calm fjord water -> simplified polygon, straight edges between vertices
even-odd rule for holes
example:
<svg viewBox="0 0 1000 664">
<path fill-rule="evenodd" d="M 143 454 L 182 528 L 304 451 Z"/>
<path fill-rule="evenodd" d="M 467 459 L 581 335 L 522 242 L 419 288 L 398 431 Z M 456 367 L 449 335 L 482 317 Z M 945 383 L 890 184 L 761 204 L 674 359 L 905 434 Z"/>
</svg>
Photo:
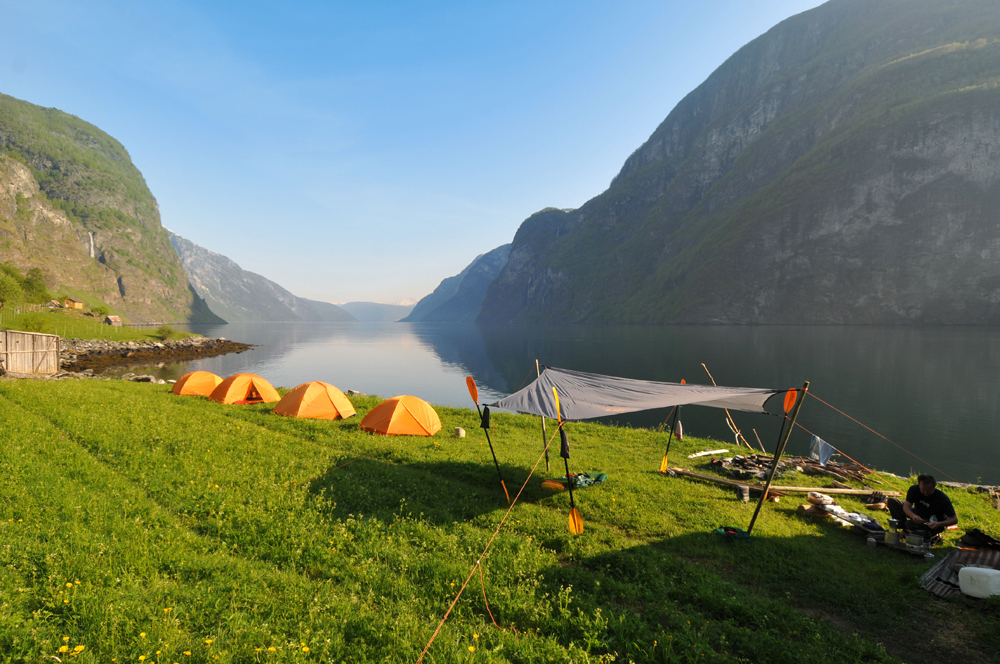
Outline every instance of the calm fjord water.
<svg viewBox="0 0 1000 664">
<path fill-rule="evenodd" d="M 888 328 L 884 327 L 778 327 L 686 326 L 656 327 L 580 326 L 524 326 L 480 327 L 473 325 L 382 323 L 261 323 L 192 327 L 193 331 L 258 345 L 252 351 L 160 368 L 160 376 L 173 379 L 188 371 L 202 368 L 224 376 L 244 370 L 262 375 L 277 386 L 291 387 L 310 380 L 324 380 L 346 389 L 385 396 L 412 394 L 437 404 L 472 407 L 464 379 L 471 374 L 479 384 L 481 401 L 514 392 L 534 377 L 534 358 L 553 366 L 642 379 L 709 383 L 701 362 L 705 362 L 720 385 L 789 388 L 811 381 L 811 392 L 896 442 L 915 456 L 888 443 L 813 398 L 806 401 L 800 419 L 802 425 L 861 462 L 901 474 L 930 471 L 942 479 L 1000 484 L 1000 452 L 997 441 L 1000 425 L 1000 329 L 981 327 Z M 716 438 L 734 447 L 721 411 L 688 406 L 681 414 L 686 433 Z M 734 412 L 737 423 L 751 440 L 755 428 L 768 451 L 774 449 L 780 418 Z M 618 417 L 613 422 L 654 428 L 666 417 L 665 411 Z M 790 453 L 807 454 L 809 435 L 798 429 L 789 442 Z"/>
</svg>

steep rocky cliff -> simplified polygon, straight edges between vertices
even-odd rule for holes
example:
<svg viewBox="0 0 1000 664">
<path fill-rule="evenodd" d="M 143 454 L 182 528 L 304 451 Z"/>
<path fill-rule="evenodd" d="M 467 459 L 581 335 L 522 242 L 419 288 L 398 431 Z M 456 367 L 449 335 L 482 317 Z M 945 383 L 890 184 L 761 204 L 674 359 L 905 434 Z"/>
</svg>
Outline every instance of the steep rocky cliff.
<svg viewBox="0 0 1000 664">
<path fill-rule="evenodd" d="M 507 262 L 511 244 L 505 244 L 485 254 L 478 256 L 458 275 L 444 279 L 433 292 L 419 301 L 407 317 L 401 322 L 473 322 L 479 314 L 486 292 L 493 281 Z"/>
<path fill-rule="evenodd" d="M 607 191 L 575 211 L 545 210 L 527 219 L 515 235 L 508 263 L 488 291 L 479 320 L 490 322 L 564 321 L 729 323 L 1000 324 L 1000 158 L 1000 5 L 992 1 L 834 0 L 787 20 L 738 51 L 680 103 L 624 165 Z"/>
<path fill-rule="evenodd" d="M 341 308 L 329 303 L 297 297 L 276 283 L 258 274 L 244 270 L 236 263 L 225 256 L 210 251 L 168 230 L 170 241 L 180 258 L 194 291 L 205 300 L 212 311 L 229 322 L 291 322 L 296 321 L 319 322 L 354 322 L 355 318 Z"/>
<path fill-rule="evenodd" d="M 23 271 L 38 266 L 47 276 L 50 289 L 69 288 L 104 301 L 132 322 L 179 322 L 214 318 L 190 290 L 181 265 L 160 223 L 158 207 L 143 178 L 120 143 L 96 127 L 61 111 L 43 108 L 0 94 L 0 261 L 11 262 Z"/>
</svg>

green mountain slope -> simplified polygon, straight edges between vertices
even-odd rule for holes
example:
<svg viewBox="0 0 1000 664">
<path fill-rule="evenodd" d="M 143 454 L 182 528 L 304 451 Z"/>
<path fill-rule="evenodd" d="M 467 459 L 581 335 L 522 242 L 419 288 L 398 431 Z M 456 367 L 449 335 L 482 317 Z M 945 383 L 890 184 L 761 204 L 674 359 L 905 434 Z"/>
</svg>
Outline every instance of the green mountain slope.
<svg viewBox="0 0 1000 664">
<path fill-rule="evenodd" d="M 982 0 L 946 2 L 923 0 L 835 0 L 785 21 L 741 49 L 677 105 L 656 131 L 627 161 L 607 191 L 574 211 L 546 210 L 524 221 L 515 238 L 508 263 L 487 292 L 480 321 L 549 321 L 773 323 L 1000 323 L 1000 227 L 992 211 L 1000 190 L 1000 5 Z"/>
<path fill-rule="evenodd" d="M 190 289 L 179 260 L 161 226 L 157 203 L 122 145 L 97 127 L 59 110 L 44 108 L 0 94 L 0 261 L 11 262 L 23 271 L 37 266 L 45 272 L 51 289 L 70 288 L 108 303 L 131 322 L 149 322 L 197 320 L 211 315 Z"/>
</svg>

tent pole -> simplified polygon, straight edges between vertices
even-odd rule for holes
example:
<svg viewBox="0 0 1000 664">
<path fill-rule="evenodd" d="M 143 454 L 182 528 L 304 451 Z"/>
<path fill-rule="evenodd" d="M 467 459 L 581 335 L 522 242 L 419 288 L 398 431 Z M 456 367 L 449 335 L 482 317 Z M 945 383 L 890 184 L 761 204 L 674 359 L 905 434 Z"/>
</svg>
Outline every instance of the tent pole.
<svg viewBox="0 0 1000 664">
<path fill-rule="evenodd" d="M 679 405 L 675 408 L 673 421 L 670 426 L 670 432 L 668 438 L 668 444 L 663 458 L 661 462 L 660 471 L 662 473 L 666 472 L 668 465 L 668 457 L 673 435 L 676 428 L 676 423 L 679 417 L 680 407 Z"/>
<path fill-rule="evenodd" d="M 547 441 L 547 435 L 544 415 L 540 416 L 541 423 L 542 439 L 546 465 L 546 472 L 550 471 L 550 465 Z M 536 368 L 536 377 L 540 377 L 540 371 L 539 362 L 536 358 L 535 362 Z"/>
<path fill-rule="evenodd" d="M 791 432 L 792 431 L 809 386 L 809 381 L 806 381 L 796 401 L 788 426 L 783 431 L 782 436 L 778 443 L 769 473 L 763 490 L 750 523 L 747 530 L 747 534 L 751 533 L 763 504 L 767 498 L 769 489 L 772 483 L 780 458 L 783 453 Z"/>
</svg>

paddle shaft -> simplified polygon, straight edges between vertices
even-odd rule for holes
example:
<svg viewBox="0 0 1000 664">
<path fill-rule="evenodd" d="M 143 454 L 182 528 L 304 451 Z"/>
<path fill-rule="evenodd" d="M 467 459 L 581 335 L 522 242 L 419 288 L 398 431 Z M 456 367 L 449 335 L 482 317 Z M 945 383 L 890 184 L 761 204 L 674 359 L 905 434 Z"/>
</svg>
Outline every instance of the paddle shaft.
<svg viewBox="0 0 1000 664">
<path fill-rule="evenodd" d="M 509 494 L 505 485 L 504 479 L 502 475 L 494 449 L 492 445 L 488 430 L 489 429 L 483 428 L 484 432 L 496 467 L 501 484 L 507 498 L 508 504 L 510 501 Z M 482 412 L 478 403 L 476 403 L 478 413 L 482 422 Z"/>
<path fill-rule="evenodd" d="M 571 510 L 575 509 L 575 505 L 573 491 L 573 481 L 570 475 L 568 464 L 568 459 L 564 458 L 565 470 L 566 470 L 567 486 L 569 490 L 570 501 L 571 505 Z"/>
<path fill-rule="evenodd" d="M 746 531 L 748 536 L 752 531 L 763 504 L 766 499 L 779 463 L 792 430 L 809 387 L 809 381 L 806 381 L 802 389 L 798 395 L 790 419 L 787 423 L 787 428 L 783 427 L 781 437 L 778 443 L 771 467 L 767 476 L 766 482 L 750 523 Z"/>
<path fill-rule="evenodd" d="M 540 415 L 541 422 L 542 438 L 545 458 L 546 466 L 546 471 L 550 471 L 550 466 L 545 419 L 544 415 Z M 540 369 L 538 359 L 535 360 L 536 368 L 536 377 L 540 377 Z"/>
<path fill-rule="evenodd" d="M 673 421 L 670 427 L 670 432 L 668 438 L 668 443 L 663 460 L 661 464 L 661 472 L 665 472 L 668 464 L 668 457 L 674 431 L 676 428 L 676 423 L 679 417 L 680 410 L 680 406 L 677 406 L 674 415 Z"/>
</svg>

